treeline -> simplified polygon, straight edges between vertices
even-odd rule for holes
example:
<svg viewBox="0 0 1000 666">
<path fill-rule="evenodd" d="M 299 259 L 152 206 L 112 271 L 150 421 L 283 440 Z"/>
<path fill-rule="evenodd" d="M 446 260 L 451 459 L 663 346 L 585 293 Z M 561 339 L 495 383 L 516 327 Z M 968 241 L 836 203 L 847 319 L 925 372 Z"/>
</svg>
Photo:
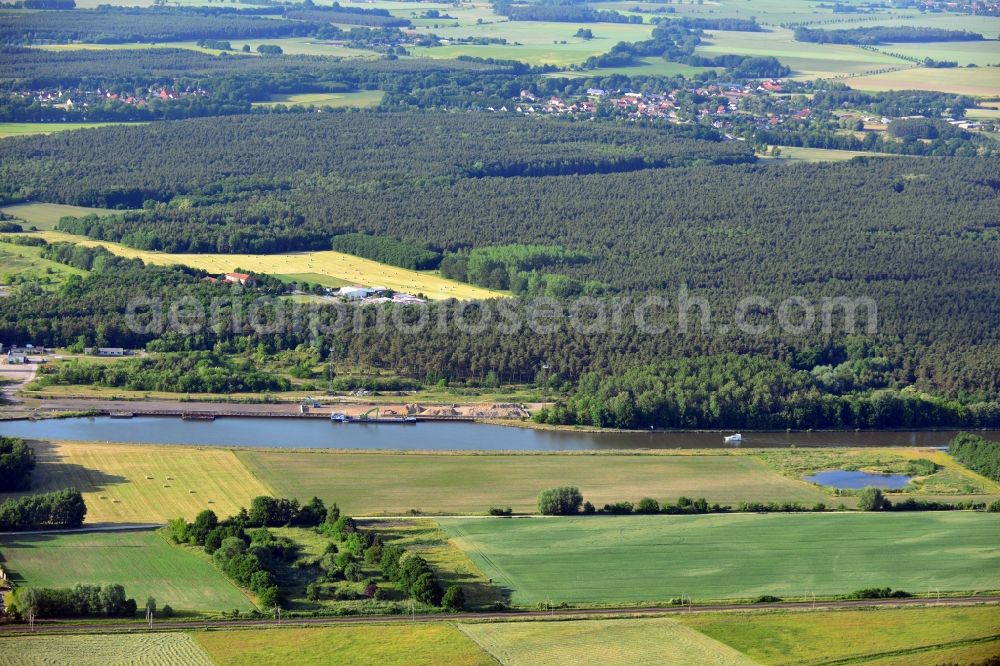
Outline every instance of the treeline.
<svg viewBox="0 0 1000 666">
<path fill-rule="evenodd" d="M 47 588 L 19 587 L 14 590 L 11 612 L 22 616 L 29 615 L 46 618 L 103 617 L 134 617 L 137 611 L 136 600 L 127 597 L 124 587 L 120 584 L 90 585 L 78 584 L 72 588 Z"/>
<path fill-rule="evenodd" d="M 943 140 L 967 138 L 970 134 L 962 129 L 951 124 L 940 118 L 900 118 L 892 121 L 888 127 L 888 134 L 895 138 L 915 140 L 932 140 L 939 139 Z"/>
<path fill-rule="evenodd" d="M 968 433 L 961 433 L 949 443 L 949 453 L 959 462 L 976 472 L 996 481 L 1000 481 L 1000 442 L 989 441 L 980 436 Z"/>
<path fill-rule="evenodd" d="M 573 23 L 615 23 L 642 24 L 644 18 L 640 15 L 625 15 L 616 11 L 595 9 L 579 5 L 561 4 L 542 4 L 514 5 L 507 3 L 494 3 L 495 12 L 508 17 L 512 21 L 568 22 Z"/>
<path fill-rule="evenodd" d="M 87 510 L 84 500 L 80 492 L 74 489 L 66 489 L 54 492 L 7 499 L 0 504 L 0 531 L 21 531 L 47 529 L 74 529 L 82 526 Z"/>
<path fill-rule="evenodd" d="M 856 390 L 840 393 L 812 373 L 794 370 L 788 364 L 764 358 L 732 355 L 677 360 L 631 370 L 620 376 L 583 375 L 573 395 L 551 408 L 543 408 L 533 417 L 538 423 L 575 424 L 629 429 L 648 428 L 706 429 L 799 429 L 836 428 L 867 429 L 977 426 L 986 427 L 1000 426 L 1000 401 L 967 405 L 910 392 L 887 389 Z"/>
<path fill-rule="evenodd" d="M 753 18 L 749 19 L 726 17 L 683 17 L 675 21 L 687 28 L 696 30 L 729 31 L 760 32 L 764 31 L 763 27 Z"/>
<path fill-rule="evenodd" d="M 964 110 L 977 106 L 977 100 L 968 96 L 942 92 L 909 90 L 899 91 L 868 92 L 849 89 L 842 84 L 823 82 L 820 89 L 815 91 L 810 102 L 810 108 L 832 111 L 847 107 L 884 116 L 896 118 L 918 115 L 930 118 L 937 118 L 947 113 L 956 116 L 964 115 Z"/>
<path fill-rule="evenodd" d="M 22 439 L 0 436 L 0 492 L 12 492 L 29 490 L 31 482 L 31 476 L 36 464 L 34 453 L 30 446 Z"/>
<path fill-rule="evenodd" d="M 228 393 L 286 391 L 291 387 L 287 379 L 259 371 L 250 360 L 227 358 L 211 352 L 191 352 L 123 360 L 112 364 L 106 364 L 75 360 L 43 367 L 37 380 L 40 385 L 89 385 L 120 388 L 135 391 L 158 391 L 182 393 Z"/>
<path fill-rule="evenodd" d="M 694 499 L 682 496 L 674 503 L 658 501 L 654 498 L 644 497 L 635 503 L 625 500 L 609 503 L 600 508 L 585 500 L 578 488 L 573 486 L 563 486 L 542 490 L 537 499 L 537 510 L 543 515 L 563 516 L 580 514 L 587 515 L 654 515 L 658 514 L 675 515 L 699 515 L 735 512 L 746 513 L 786 513 L 823 512 L 829 510 L 825 503 L 819 502 L 810 507 L 797 502 L 778 502 L 742 501 L 733 507 L 716 503 L 710 505 L 704 498 Z M 952 503 L 910 498 L 893 503 L 878 488 L 868 487 L 859 493 L 858 509 L 862 511 L 937 511 L 966 510 L 1000 512 L 1000 499 L 987 507 L 985 503 L 972 501 Z M 508 517 L 512 514 L 509 508 L 490 508 L 490 515 Z M 842 503 L 837 509 L 843 512 L 846 508 Z"/>
<path fill-rule="evenodd" d="M 53 87 L 147 87 L 155 84 L 184 86 L 201 84 L 214 91 L 219 87 L 211 81 L 232 79 L 234 90 L 237 82 L 254 90 L 262 85 L 286 92 L 308 92 L 322 89 L 316 87 L 330 82 L 346 84 L 350 89 L 369 88 L 409 89 L 432 77 L 439 83 L 460 75 L 502 73 L 509 79 L 514 72 L 511 68 L 465 61 L 426 59 L 403 60 L 341 59 L 320 56 L 290 55 L 280 59 L 265 59 L 237 53 L 217 56 L 187 49 L 168 48 L 75 50 L 53 51 L 12 46 L 0 47 L 0 66 L 5 75 L 0 84 L 4 90 Z"/>
<path fill-rule="evenodd" d="M 325 7 L 315 6 L 305 9 L 290 9 L 285 12 L 285 19 L 342 24 L 347 25 L 358 25 L 383 28 L 388 27 L 412 27 L 412 23 L 409 19 L 393 16 L 385 9 L 368 9 L 357 7 L 342 6 L 335 2 L 332 7 Z"/>
<path fill-rule="evenodd" d="M 798 26 L 794 32 L 794 38 L 800 42 L 866 45 L 875 45 L 887 43 L 913 43 L 959 41 L 979 41 L 984 39 L 983 34 L 962 30 L 949 30 L 937 28 L 912 26 L 877 26 L 827 30 Z"/>
<path fill-rule="evenodd" d="M 15 44 L 86 42 L 97 43 L 164 42 L 207 39 L 261 39 L 310 35 L 319 27 L 317 23 L 289 20 L 276 20 L 257 16 L 228 13 L 171 9 L 141 9 L 104 8 L 95 10 L 49 11 L 40 13 L 32 12 L 7 12 L 0 24 L 0 44 Z"/>
<path fill-rule="evenodd" d="M 440 253 L 419 246 L 412 243 L 403 242 L 390 237 L 378 237 L 361 233 L 350 233 L 333 236 L 331 243 L 331 249 L 392 265 L 415 270 L 427 270 L 436 268 L 441 259 Z"/>
</svg>

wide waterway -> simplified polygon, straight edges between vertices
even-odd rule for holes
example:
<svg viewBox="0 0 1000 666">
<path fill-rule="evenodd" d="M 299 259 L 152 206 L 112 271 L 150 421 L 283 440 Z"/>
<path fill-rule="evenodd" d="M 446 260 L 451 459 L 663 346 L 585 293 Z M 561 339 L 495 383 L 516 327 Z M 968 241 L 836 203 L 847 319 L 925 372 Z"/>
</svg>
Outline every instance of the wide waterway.
<svg viewBox="0 0 1000 666">
<path fill-rule="evenodd" d="M 423 422 L 413 425 L 334 424 L 324 419 L 222 417 L 212 421 L 184 421 L 178 417 L 153 417 L 118 419 L 107 417 L 88 417 L 33 421 L 0 421 L 0 435 L 39 439 L 83 440 L 91 441 L 288 448 L 320 448 L 408 450 L 519 450 L 563 451 L 571 450 L 731 448 L 735 445 L 723 443 L 723 433 L 701 432 L 648 432 L 608 433 L 555 431 L 462 422 Z M 741 448 L 830 447 L 943 447 L 955 435 L 955 431 L 851 431 L 847 432 L 780 432 L 744 433 Z M 1000 439 L 1000 430 L 983 433 L 989 439 Z"/>
</svg>

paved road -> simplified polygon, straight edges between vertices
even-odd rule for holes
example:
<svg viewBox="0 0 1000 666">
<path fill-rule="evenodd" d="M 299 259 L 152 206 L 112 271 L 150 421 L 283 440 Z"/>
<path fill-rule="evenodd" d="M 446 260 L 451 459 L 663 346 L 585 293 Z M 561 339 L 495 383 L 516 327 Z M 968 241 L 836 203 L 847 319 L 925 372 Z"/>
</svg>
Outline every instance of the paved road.
<svg viewBox="0 0 1000 666">
<path fill-rule="evenodd" d="M 925 598 L 812 602 L 785 602 L 761 604 L 719 604 L 682 607 L 650 607 L 591 609 L 571 609 L 547 611 L 528 611 L 380 616 L 360 616 L 286 619 L 279 623 L 274 620 L 213 620 L 186 622 L 177 621 L 155 622 L 152 630 L 257 627 L 316 625 L 338 625 L 368 623 L 394 624 L 412 622 L 422 623 L 461 620 L 494 620 L 634 616 L 727 611 L 796 610 L 822 610 L 877 607 L 926 606 L 953 606 L 1000 603 L 1000 596 L 970 596 L 933 599 Z M 143 622 L 112 622 L 88 624 L 62 624 L 57 621 L 35 621 L 35 631 L 54 632 L 134 631 L 149 630 Z M 0 635 L 30 632 L 29 626 L 22 624 L 0 625 Z"/>
</svg>

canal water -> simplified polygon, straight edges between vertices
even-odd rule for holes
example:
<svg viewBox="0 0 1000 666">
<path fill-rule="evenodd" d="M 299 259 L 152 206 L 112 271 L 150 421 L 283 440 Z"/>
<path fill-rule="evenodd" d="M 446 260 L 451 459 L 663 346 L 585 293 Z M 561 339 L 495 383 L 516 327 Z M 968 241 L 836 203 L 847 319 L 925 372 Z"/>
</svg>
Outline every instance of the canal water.
<svg viewBox="0 0 1000 666">
<path fill-rule="evenodd" d="M 553 451 L 582 450 L 735 448 L 723 442 L 724 433 L 702 432 L 649 432 L 595 433 L 540 430 L 463 422 L 422 422 L 415 425 L 334 424 L 324 419 L 221 417 L 213 421 L 185 421 L 175 417 L 137 417 L 130 419 L 112 419 L 108 417 L 81 417 L 53 420 L 0 422 L 0 434 L 27 438 L 170 444 L 290 448 L 318 448 L 408 450 L 530 450 Z M 851 431 L 847 432 L 788 432 L 744 433 L 740 448 L 835 447 L 945 447 L 956 431 Z M 990 439 L 1000 439 L 1000 430 L 983 433 Z"/>
</svg>

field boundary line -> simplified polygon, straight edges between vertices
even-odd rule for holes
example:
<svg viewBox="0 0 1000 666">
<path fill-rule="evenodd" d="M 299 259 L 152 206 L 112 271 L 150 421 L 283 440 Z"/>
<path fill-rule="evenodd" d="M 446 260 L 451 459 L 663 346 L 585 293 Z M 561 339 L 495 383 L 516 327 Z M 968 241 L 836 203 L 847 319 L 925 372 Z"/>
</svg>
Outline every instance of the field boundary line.
<svg viewBox="0 0 1000 666">
<path fill-rule="evenodd" d="M 864 664 L 876 659 L 898 656 L 917 655 L 927 652 L 953 648 L 983 644 L 1000 641 L 1000 634 L 974 638 L 962 639 L 950 642 L 906 648 L 891 651 L 852 656 L 827 661 L 811 662 L 817 666 L 846 666 L 852 664 Z"/>
</svg>

